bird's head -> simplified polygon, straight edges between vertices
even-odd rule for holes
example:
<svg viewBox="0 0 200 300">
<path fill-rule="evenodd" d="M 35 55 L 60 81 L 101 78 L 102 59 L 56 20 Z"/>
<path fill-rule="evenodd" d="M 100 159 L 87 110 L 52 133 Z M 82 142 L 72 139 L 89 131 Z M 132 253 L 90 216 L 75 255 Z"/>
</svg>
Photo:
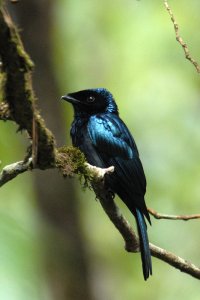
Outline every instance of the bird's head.
<svg viewBox="0 0 200 300">
<path fill-rule="evenodd" d="M 76 92 L 72 93 L 70 93 L 61 97 L 62 100 L 66 100 L 72 104 L 74 108 L 75 114 L 79 114 L 83 113 L 84 114 L 91 115 L 100 113 L 107 112 L 118 114 L 118 109 L 114 99 L 112 95 L 107 89 L 103 88 L 96 88 L 94 89 L 89 89 Z"/>
</svg>

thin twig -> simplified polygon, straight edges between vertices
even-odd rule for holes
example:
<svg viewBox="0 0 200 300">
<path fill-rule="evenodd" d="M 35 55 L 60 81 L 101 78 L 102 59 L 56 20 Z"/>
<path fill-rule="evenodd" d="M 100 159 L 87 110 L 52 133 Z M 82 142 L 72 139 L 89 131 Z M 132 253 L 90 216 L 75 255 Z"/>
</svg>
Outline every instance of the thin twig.
<svg viewBox="0 0 200 300">
<path fill-rule="evenodd" d="M 148 211 L 154 218 L 159 219 L 176 220 L 181 220 L 186 221 L 194 219 L 200 219 L 200 214 L 183 215 L 172 215 L 159 213 L 151 208 L 148 208 Z"/>
<path fill-rule="evenodd" d="M 2 170 L 0 174 L 0 187 L 4 185 L 6 183 L 14 178 L 18 175 L 25 172 L 26 171 L 32 169 L 32 158 L 29 158 L 27 162 L 21 161 L 5 166 Z"/>
<path fill-rule="evenodd" d="M 165 262 L 179 270 L 184 273 L 188 274 L 197 279 L 200 279 L 200 268 L 198 267 L 186 260 L 166 250 L 156 246 L 150 243 L 150 248 L 152 256 L 153 256 Z"/>
<path fill-rule="evenodd" d="M 167 0 L 164 0 L 164 3 L 165 7 L 171 18 L 171 20 L 174 26 L 175 33 L 177 42 L 180 44 L 185 54 L 186 59 L 187 59 L 193 64 L 199 74 L 200 72 L 200 66 L 197 61 L 194 60 L 191 55 L 187 45 L 184 41 L 180 35 L 179 30 L 179 26 L 170 7 Z"/>
</svg>

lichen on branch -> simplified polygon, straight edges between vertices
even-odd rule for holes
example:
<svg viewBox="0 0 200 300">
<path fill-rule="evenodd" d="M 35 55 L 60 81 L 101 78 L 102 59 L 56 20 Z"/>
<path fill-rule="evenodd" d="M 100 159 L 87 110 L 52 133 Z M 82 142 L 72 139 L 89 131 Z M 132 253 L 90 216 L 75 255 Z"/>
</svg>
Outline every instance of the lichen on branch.
<svg viewBox="0 0 200 300">
<path fill-rule="evenodd" d="M 2 186 L 9 181 L 13 179 L 20 174 L 32 169 L 32 159 L 30 158 L 26 161 L 21 161 L 5 166 L 1 172 L 0 173 L 0 187 Z"/>
<path fill-rule="evenodd" d="M 9 107 L 9 105 L 5 102 L 1 102 L 0 105 L 0 120 L 6 121 L 9 120 L 13 120 Z"/>
</svg>

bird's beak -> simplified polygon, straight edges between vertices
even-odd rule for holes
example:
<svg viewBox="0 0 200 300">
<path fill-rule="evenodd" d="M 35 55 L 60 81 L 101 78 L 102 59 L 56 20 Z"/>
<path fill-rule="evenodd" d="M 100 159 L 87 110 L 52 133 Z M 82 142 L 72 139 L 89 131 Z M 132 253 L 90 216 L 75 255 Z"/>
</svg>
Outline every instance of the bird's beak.
<svg viewBox="0 0 200 300">
<path fill-rule="evenodd" d="M 64 100 L 72 104 L 80 103 L 80 101 L 71 96 L 69 95 L 71 94 L 68 94 L 63 96 L 62 95 L 61 100 Z"/>
</svg>

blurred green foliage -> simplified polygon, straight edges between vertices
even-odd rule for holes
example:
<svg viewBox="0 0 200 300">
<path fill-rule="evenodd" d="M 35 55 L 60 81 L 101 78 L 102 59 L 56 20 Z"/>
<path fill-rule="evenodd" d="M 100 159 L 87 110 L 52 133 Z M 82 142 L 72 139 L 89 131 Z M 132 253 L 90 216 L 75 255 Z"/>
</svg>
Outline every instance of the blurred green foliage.
<svg viewBox="0 0 200 300">
<path fill-rule="evenodd" d="M 199 77 L 194 68 L 184 57 L 183 51 L 176 41 L 173 26 L 162 2 L 123 0 L 84 0 L 57 0 L 54 5 L 52 36 L 53 54 L 52 58 L 61 94 L 91 87 L 106 87 L 113 93 L 119 106 L 121 116 L 131 130 L 137 142 L 147 177 L 148 186 L 146 199 L 149 206 L 161 212 L 177 214 L 199 213 L 200 177 L 200 122 Z M 90 258 L 92 279 L 95 289 L 96 299 L 130 300 L 135 299 L 161 299 L 165 300 L 180 299 L 198 300 L 200 290 L 198 281 L 153 258 L 153 277 L 144 283 L 142 276 L 140 256 L 124 252 L 122 239 L 90 192 L 83 193 L 77 180 L 81 206 L 80 216 L 84 229 Z M 30 174 L 23 174 L 1 189 L 0 218 L 0 299 L 8 300 L 35 299 L 49 299 L 40 265 L 41 253 L 39 240 L 37 212 L 34 201 L 34 192 Z M 200 253 L 199 221 L 180 222 L 176 221 L 152 221 L 153 225 L 149 230 L 150 241 L 173 252 L 199 265 Z M 180 28 L 181 35 L 187 43 L 193 56 L 200 61 L 199 23 L 199 14 L 200 4 L 198 0 L 193 0 L 188 4 L 187 0 L 170 2 Z M 0 157 L 3 165 L 22 159 L 25 147 L 23 135 L 17 134 L 15 125 L 1 122 Z M 118 204 L 132 224 L 133 218 L 118 199 Z M 67 123 L 66 131 L 69 139 L 69 119 Z M 66 106 L 63 110 L 72 109 Z"/>
</svg>

